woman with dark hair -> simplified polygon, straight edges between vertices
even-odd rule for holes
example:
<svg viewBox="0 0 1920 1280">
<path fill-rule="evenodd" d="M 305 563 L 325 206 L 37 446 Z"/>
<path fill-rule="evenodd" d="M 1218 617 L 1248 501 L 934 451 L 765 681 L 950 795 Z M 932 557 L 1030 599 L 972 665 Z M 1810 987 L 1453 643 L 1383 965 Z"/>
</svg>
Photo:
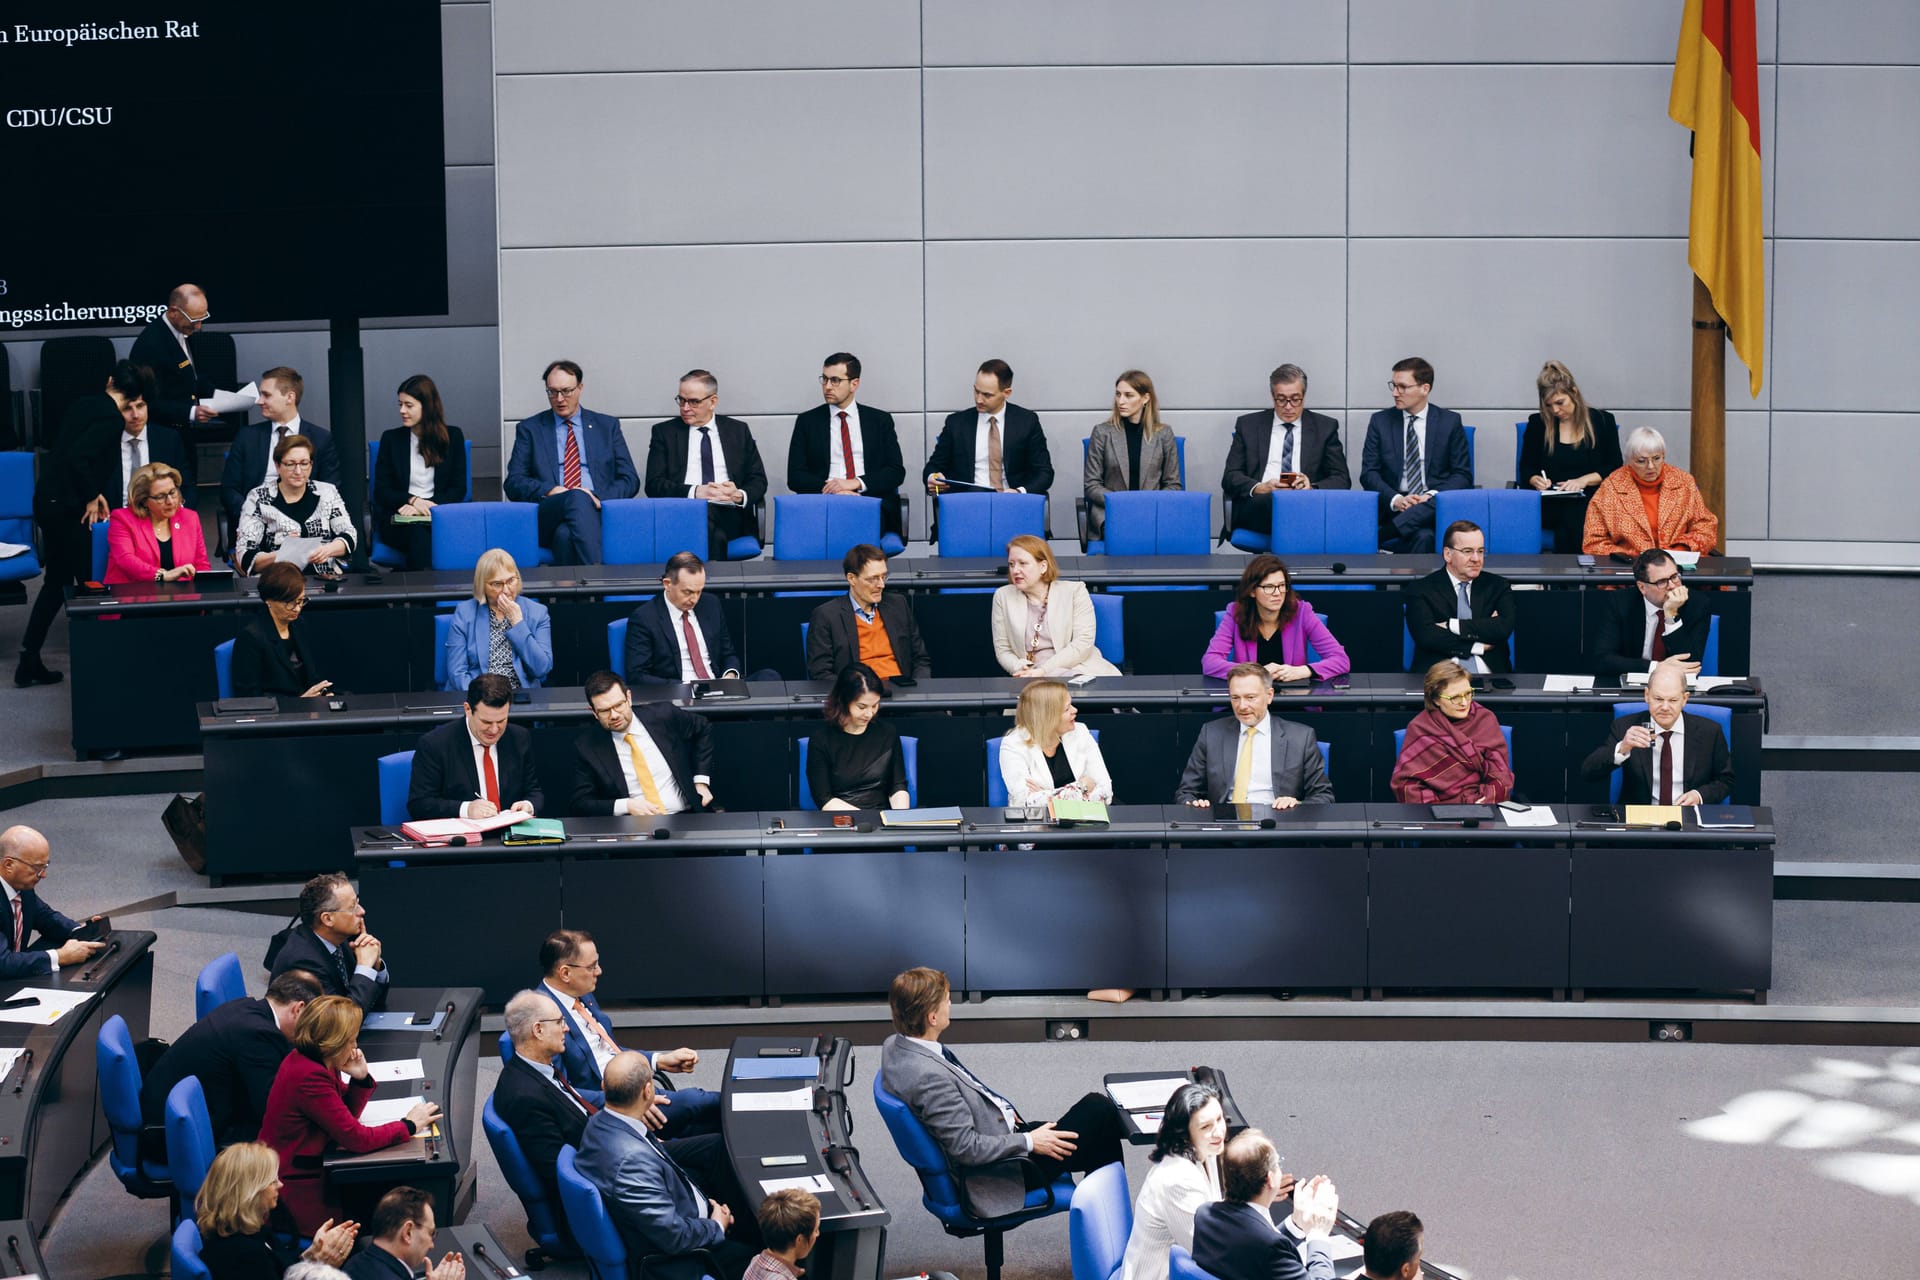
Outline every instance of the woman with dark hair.
<svg viewBox="0 0 1920 1280">
<path fill-rule="evenodd" d="M 881 678 L 867 665 L 856 663 L 840 671 L 823 706 L 827 726 L 811 738 L 806 778 L 815 801 L 823 811 L 899 808 L 909 807 L 904 753 L 897 731 L 877 721 L 882 693 Z"/>
<path fill-rule="evenodd" d="M 1578 554 L 1590 492 L 1623 464 L 1617 424 L 1611 412 L 1589 408 L 1569 369 L 1559 361 L 1547 361 L 1536 378 L 1539 411 L 1529 416 L 1523 433 L 1519 467 L 1524 482 L 1547 497 L 1542 504 L 1542 526 L 1553 533 L 1555 553 Z"/>
<path fill-rule="evenodd" d="M 258 594 L 266 606 L 267 617 L 250 623 L 235 640 L 230 671 L 235 696 L 319 697 L 331 692 L 331 682 L 323 678 L 298 622 L 307 603 L 304 576 L 294 564 L 278 561 L 263 569 L 258 580 Z"/>
<path fill-rule="evenodd" d="M 1083 484 L 1087 503 L 1088 537 L 1103 537 L 1107 494 L 1116 490 L 1181 490 L 1177 443 L 1171 425 L 1160 420 L 1158 397 L 1151 377 L 1142 370 L 1130 369 L 1120 374 L 1115 383 L 1113 405 L 1109 418 L 1092 429 L 1083 466 Z"/>
<path fill-rule="evenodd" d="M 1123 1260 L 1123 1280 L 1168 1280 L 1170 1246 L 1177 1244 L 1191 1251 L 1195 1216 L 1200 1205 L 1223 1199 L 1219 1156 L 1225 1145 L 1227 1126 L 1219 1093 L 1210 1086 L 1190 1083 L 1176 1089 L 1164 1112 L 1150 1159 L 1153 1163 L 1136 1201 L 1133 1225 Z"/>
<path fill-rule="evenodd" d="M 468 486 L 466 446 L 462 430 L 446 423 L 440 395 L 431 377 L 417 373 L 401 383 L 395 396 L 401 425 L 387 430 L 381 436 L 373 482 L 373 509 L 379 541 L 404 553 L 408 570 L 422 570 L 431 567 L 431 513 L 435 506 L 464 500 Z"/>
<path fill-rule="evenodd" d="M 1288 569 L 1278 557 L 1265 552 L 1250 559 L 1241 576 L 1234 601 L 1230 604 L 1202 660 L 1203 675 L 1223 680 L 1236 665 L 1257 661 L 1277 681 L 1326 680 L 1348 673 L 1353 668 L 1346 651 L 1304 599 L 1295 594 Z M 1310 663 L 1309 645 L 1317 656 Z"/>
<path fill-rule="evenodd" d="M 289 540 L 322 539 L 297 568 L 335 573 L 352 554 L 356 539 L 355 524 L 336 486 L 313 478 L 314 448 L 308 437 L 293 434 L 274 447 L 272 454 L 277 480 L 254 488 L 245 499 L 235 528 L 234 563 L 244 573 L 257 574 L 267 565 L 280 561 L 280 547 Z"/>
<path fill-rule="evenodd" d="M 1434 804 L 1439 803 L 1495 804 L 1512 796 L 1514 779 L 1506 738 L 1494 714 L 1474 702 L 1470 674 L 1456 662 L 1449 660 L 1434 664 L 1425 677 L 1425 708 L 1409 723 L 1390 781 L 1395 800 L 1401 803 Z"/>
</svg>

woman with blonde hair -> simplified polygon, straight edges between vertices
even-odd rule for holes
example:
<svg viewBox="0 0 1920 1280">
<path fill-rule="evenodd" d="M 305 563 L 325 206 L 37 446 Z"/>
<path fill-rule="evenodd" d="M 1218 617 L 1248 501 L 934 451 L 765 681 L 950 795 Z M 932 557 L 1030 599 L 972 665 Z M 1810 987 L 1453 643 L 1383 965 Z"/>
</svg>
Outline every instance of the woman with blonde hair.
<svg viewBox="0 0 1920 1280">
<path fill-rule="evenodd" d="M 1083 466 L 1083 479 L 1088 508 L 1088 537 L 1103 537 L 1107 493 L 1116 490 L 1182 490 L 1177 443 L 1170 425 L 1160 419 L 1157 395 L 1152 379 L 1143 370 L 1131 369 L 1121 373 L 1115 383 L 1113 405 L 1109 418 L 1091 431 Z"/>
<path fill-rule="evenodd" d="M 202 1239 L 200 1258 L 214 1280 L 278 1280 L 295 1262 L 306 1261 L 336 1266 L 345 1261 L 357 1237 L 358 1223 L 326 1221 L 314 1232 L 311 1244 L 303 1253 L 268 1229 L 268 1223 L 278 1205 L 281 1186 L 278 1157 L 270 1147 L 257 1142 L 231 1144 L 215 1158 L 196 1197 L 193 1210 Z"/>
<path fill-rule="evenodd" d="M 996 659 L 1008 674 L 1022 678 L 1078 674 L 1118 675 L 1121 671 L 1101 655 L 1096 646 L 1096 621 L 1090 595 L 1084 583 L 1058 579 L 1057 563 L 1046 543 L 1037 536 L 1022 534 L 1008 542 L 1008 584 L 997 589 L 992 600 L 992 632 Z"/>
<path fill-rule="evenodd" d="M 1016 727 L 1002 738 L 999 765 L 1010 805 L 1037 805 L 1056 795 L 1107 803 L 1113 802 L 1113 784 L 1092 732 L 1077 723 L 1077 712 L 1066 683 L 1045 678 L 1031 682 L 1021 691 L 1016 710 Z"/>
<path fill-rule="evenodd" d="M 1529 416 L 1521 442 L 1520 475 L 1529 486 L 1547 496 L 1542 503 L 1542 528 L 1553 533 L 1555 553 L 1578 554 L 1590 492 L 1622 464 L 1617 424 L 1611 412 L 1589 408 L 1572 374 L 1562 362 L 1549 360 L 1536 377 L 1539 411 Z"/>
<path fill-rule="evenodd" d="M 515 559 L 505 549 L 491 548 L 482 554 L 475 566 L 471 599 L 460 602 L 455 610 L 446 643 L 446 691 L 464 691 L 475 676 L 489 672 L 506 677 L 515 688 L 540 686 L 553 667 L 549 611 L 536 600 L 519 596 L 522 580 Z"/>
<path fill-rule="evenodd" d="M 191 580 L 196 572 L 211 568 L 198 515 L 182 507 L 186 496 L 181 472 L 165 462 L 150 462 L 135 470 L 130 479 L 127 506 L 110 512 L 108 533 L 109 561 L 104 580 L 107 584 Z"/>
</svg>

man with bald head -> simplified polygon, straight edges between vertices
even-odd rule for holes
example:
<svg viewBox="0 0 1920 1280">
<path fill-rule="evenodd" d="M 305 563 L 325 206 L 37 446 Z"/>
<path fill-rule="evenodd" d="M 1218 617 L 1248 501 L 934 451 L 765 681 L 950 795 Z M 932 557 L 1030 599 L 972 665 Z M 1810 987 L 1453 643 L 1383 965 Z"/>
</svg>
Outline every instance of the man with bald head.
<svg viewBox="0 0 1920 1280">
<path fill-rule="evenodd" d="M 197 402 L 211 395 L 216 388 L 212 375 L 206 372 L 202 346 L 195 340 L 211 313 L 206 296 L 198 285 L 184 283 L 171 291 L 165 313 L 148 324 L 136 339 L 127 359 L 134 365 L 152 369 L 156 392 L 150 403 L 153 421 L 177 429 L 213 421 L 217 416 Z"/>
<path fill-rule="evenodd" d="M 605 1102 L 598 1090 L 575 1088 L 557 1063 L 565 1044 L 565 1024 L 560 1010 L 551 997 L 525 989 L 509 999 L 504 1012 L 505 1028 L 513 1048 L 513 1056 L 504 1064 L 491 1101 L 498 1116 L 514 1134 L 529 1165 L 547 1193 L 549 1203 L 558 1203 L 557 1159 L 561 1146 L 579 1146 L 589 1117 Z"/>
<path fill-rule="evenodd" d="M 103 942 L 78 940 L 72 936 L 85 926 L 47 905 L 38 896 L 37 887 L 49 873 L 50 845 L 42 834 L 29 826 L 15 825 L 0 833 L 0 888 L 4 888 L 5 908 L 0 914 L 0 980 L 44 976 L 85 961 L 105 946 Z M 29 950 L 27 939 L 34 938 L 38 946 Z"/>
<path fill-rule="evenodd" d="M 1614 720 L 1609 738 L 1584 761 L 1581 774 L 1590 782 L 1604 779 L 1616 767 L 1623 771 L 1620 802 L 1627 805 L 1666 805 L 1697 806 L 1724 803 L 1735 781 L 1728 746 L 1719 726 L 1707 718 L 1683 713 L 1688 698 L 1685 669 L 1675 661 L 1669 661 L 1657 665 L 1647 685 L 1647 712 Z"/>
</svg>

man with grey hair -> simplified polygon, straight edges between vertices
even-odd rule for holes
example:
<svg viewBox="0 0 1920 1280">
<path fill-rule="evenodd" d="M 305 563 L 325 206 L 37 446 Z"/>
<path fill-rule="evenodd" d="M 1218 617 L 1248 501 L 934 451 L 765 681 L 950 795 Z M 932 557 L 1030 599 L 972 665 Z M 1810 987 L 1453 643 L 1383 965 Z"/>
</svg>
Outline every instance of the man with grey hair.
<svg viewBox="0 0 1920 1280">
<path fill-rule="evenodd" d="M 524 989 L 510 999 L 505 1009 L 506 1030 L 513 1047 L 513 1056 L 504 1064 L 492 1098 L 496 1114 L 514 1134 L 529 1165 L 547 1193 L 549 1202 L 558 1204 L 557 1159 L 561 1146 L 579 1146 L 588 1117 L 600 1109 L 604 1099 L 597 1091 L 576 1089 L 556 1062 L 565 1046 L 565 1023 L 557 1004 L 544 994 Z"/>
<path fill-rule="evenodd" d="M 695 498 L 708 502 L 709 559 L 725 560 L 729 541 L 753 533 L 753 511 L 765 498 L 768 480 L 749 425 L 736 418 L 717 416 L 718 383 L 714 373 L 698 368 L 683 375 L 674 399 L 679 415 L 652 425 L 646 466 L 645 495 L 651 498 Z"/>
<path fill-rule="evenodd" d="M 148 405 L 154 422 L 174 429 L 212 422 L 217 415 L 199 401 L 211 396 L 216 387 L 213 375 L 202 370 L 207 352 L 198 338 L 211 313 L 206 295 L 198 285 L 187 283 L 175 287 L 169 294 L 166 310 L 138 334 L 127 357 L 132 364 L 152 369 L 155 386 Z"/>
<path fill-rule="evenodd" d="M 1272 530 L 1275 494 L 1306 489 L 1347 489 L 1353 485 L 1334 418 L 1303 408 L 1309 377 L 1297 364 L 1283 363 L 1269 374 L 1273 408 L 1245 414 L 1236 421 L 1221 483 L 1230 515 L 1229 527 L 1266 534 Z"/>
<path fill-rule="evenodd" d="M 0 980 L 45 976 L 89 959 L 105 945 L 103 941 L 84 941 L 73 937 L 85 926 L 42 902 L 36 888 L 49 873 L 50 846 L 43 834 L 31 827 L 17 824 L 0 833 L 0 891 L 4 892 L 4 915 L 0 915 Z M 26 940 L 34 937 L 41 947 L 29 951 Z"/>
<path fill-rule="evenodd" d="M 283 1280 L 353 1280 L 345 1272 L 323 1263 L 303 1261 L 294 1264 L 283 1273 Z"/>
<path fill-rule="evenodd" d="M 1217 1280 L 1333 1280 L 1335 1269 L 1328 1241 L 1339 1211 L 1337 1189 L 1323 1174 L 1297 1186 L 1283 1170 L 1273 1142 L 1259 1129 L 1248 1129 L 1230 1139 L 1221 1155 L 1222 1200 L 1200 1205 L 1195 1215 L 1192 1252 L 1195 1263 Z M 1274 1201 L 1291 1192 L 1292 1213 L 1277 1225 L 1271 1212 Z"/>
</svg>

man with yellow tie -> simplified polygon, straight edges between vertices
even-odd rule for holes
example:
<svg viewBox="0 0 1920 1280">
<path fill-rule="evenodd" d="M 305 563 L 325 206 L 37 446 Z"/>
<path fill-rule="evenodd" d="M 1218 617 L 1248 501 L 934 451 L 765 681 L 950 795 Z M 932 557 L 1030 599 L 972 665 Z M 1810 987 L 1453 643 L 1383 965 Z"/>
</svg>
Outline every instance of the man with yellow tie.
<svg viewBox="0 0 1920 1280">
<path fill-rule="evenodd" d="M 544 977 L 539 991 L 557 1003 L 565 1023 L 565 1046 L 555 1063 L 568 1083 L 578 1090 L 602 1090 L 605 1065 L 626 1048 L 614 1040 L 612 1024 L 593 994 L 602 971 L 594 938 L 585 930 L 563 929 L 550 933 L 540 947 L 540 963 Z M 720 1094 L 709 1090 L 688 1087 L 675 1089 L 662 1073 L 690 1073 L 700 1060 L 697 1051 L 683 1047 L 644 1055 L 655 1069 L 656 1101 L 641 1119 L 663 1140 L 720 1132 Z"/>
<path fill-rule="evenodd" d="M 712 805 L 711 772 L 713 759 L 710 730 L 704 718 L 663 701 L 634 706 L 628 688 L 619 677 L 605 670 L 592 673 L 583 688 L 599 727 L 586 729 L 576 738 L 572 775 L 572 809 L 577 815 L 656 816 L 708 809 Z"/>
<path fill-rule="evenodd" d="M 1313 729 L 1273 718 L 1267 713 L 1273 696 L 1271 675 L 1258 663 L 1242 663 L 1231 670 L 1226 686 L 1233 717 L 1209 722 L 1204 727 L 1182 774 L 1175 800 L 1199 807 L 1225 802 L 1248 804 L 1257 808 L 1290 809 L 1302 804 L 1333 803 L 1334 795 Z"/>
</svg>

